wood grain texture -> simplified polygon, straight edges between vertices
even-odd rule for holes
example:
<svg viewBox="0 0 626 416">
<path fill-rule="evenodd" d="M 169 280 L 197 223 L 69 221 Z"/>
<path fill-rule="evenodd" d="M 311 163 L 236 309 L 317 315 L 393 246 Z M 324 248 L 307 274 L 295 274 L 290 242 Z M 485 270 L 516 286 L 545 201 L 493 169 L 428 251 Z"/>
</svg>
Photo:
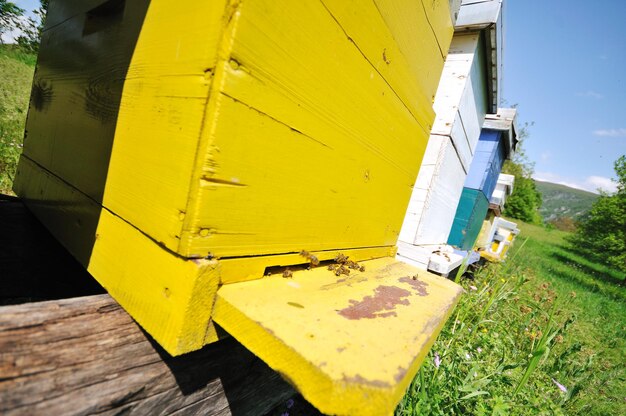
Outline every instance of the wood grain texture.
<svg viewBox="0 0 626 416">
<path fill-rule="evenodd" d="M 232 16 L 232 33 L 226 33 L 230 61 L 218 64 L 213 84 L 220 94 L 211 93 L 203 139 L 206 153 L 204 165 L 196 171 L 179 252 L 186 257 L 211 254 L 222 257 L 293 252 L 303 249 L 318 250 L 393 245 L 397 237 L 403 212 L 427 139 L 427 132 L 433 116 L 425 90 L 415 83 L 429 74 L 442 72 L 443 58 L 426 50 L 401 50 L 398 38 L 412 44 L 431 39 L 436 49 L 436 42 L 421 5 L 413 5 L 409 16 L 401 15 L 402 7 L 361 5 L 356 15 L 340 3 L 305 0 L 288 9 L 275 2 L 243 2 Z M 422 72 L 412 69 L 406 57 L 417 55 L 428 65 Z M 406 33 L 393 33 L 390 21 L 396 30 L 410 26 L 415 40 L 411 43 Z"/>
<path fill-rule="evenodd" d="M 84 5 L 76 3 L 71 10 L 64 10 L 71 5 L 63 2 L 63 13 L 71 17 L 54 26 L 49 23 L 43 34 L 32 90 L 24 144 L 24 155 L 53 173 L 101 204 L 108 170 L 124 83 L 149 2 L 143 1 L 126 2 L 127 7 L 119 13 L 125 15 L 124 25 L 114 18 L 96 33 L 84 34 L 83 30 L 88 20 Z M 51 9 L 58 7 L 53 2 Z"/>
<path fill-rule="evenodd" d="M 224 27 L 228 17 L 226 0 L 194 2 L 193 6 L 180 7 L 180 2 L 173 0 L 163 0 L 151 2 L 131 60 L 124 88 L 104 197 L 104 206 L 171 250 L 176 251 L 179 246 L 193 172 L 196 166 L 200 138 L 221 44 Z"/>
<path fill-rule="evenodd" d="M 295 393 L 293 389 L 260 360 L 231 338 L 221 341 L 194 353 L 176 358 L 169 357 L 107 294 L 77 298 L 4 307 L 0 308 L 0 412 L 4 415 L 88 415 L 162 415 L 166 414 L 239 415 L 262 415 Z"/>
</svg>

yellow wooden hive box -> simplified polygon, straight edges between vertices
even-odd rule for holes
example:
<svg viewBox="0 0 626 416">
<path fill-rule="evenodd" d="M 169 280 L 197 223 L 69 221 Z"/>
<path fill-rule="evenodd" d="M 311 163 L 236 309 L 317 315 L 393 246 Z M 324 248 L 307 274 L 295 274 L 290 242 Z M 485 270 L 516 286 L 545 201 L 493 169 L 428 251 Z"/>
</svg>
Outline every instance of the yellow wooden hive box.
<svg viewBox="0 0 626 416">
<path fill-rule="evenodd" d="M 434 119 L 432 103 L 453 31 L 448 1 L 366 0 L 248 0 L 183 2 L 167 0 L 68 0 L 51 2 L 35 75 L 24 148 L 14 188 L 34 213 L 107 290 L 167 351 L 174 355 L 191 351 L 217 339 L 213 319 L 265 359 L 263 347 L 255 346 L 250 323 L 239 326 L 250 305 L 242 301 L 270 289 L 238 283 L 262 278 L 273 267 L 306 263 L 299 251 L 306 250 L 323 262 L 342 253 L 370 268 L 352 276 L 352 298 L 377 297 L 376 286 L 358 285 L 369 278 L 393 280 L 404 287 L 398 306 L 408 305 L 406 292 L 422 296 L 413 283 L 399 281 L 413 272 L 393 260 L 397 238 Z M 390 382 L 363 384 L 358 375 L 322 376 L 348 390 L 357 384 L 357 396 L 387 388 L 393 390 L 392 401 L 369 403 L 369 409 L 392 409 L 458 297 L 459 287 L 426 274 L 433 289 L 430 329 L 418 347 L 405 351 L 410 368 L 388 376 Z M 308 387 L 287 369 L 283 371 L 319 408 L 336 413 L 351 413 L 356 399 L 344 405 L 321 387 Z M 276 275 L 277 285 L 305 286 L 322 271 L 297 271 L 292 280 Z M 305 301 L 281 302 L 287 316 Z M 388 328 L 390 319 L 365 319 Z M 337 314 L 336 306 L 314 315 Z M 358 330 L 371 337 L 373 329 L 366 325 Z M 369 318 L 396 317 L 380 312 Z M 326 278 L 340 280 L 328 271 Z"/>
</svg>

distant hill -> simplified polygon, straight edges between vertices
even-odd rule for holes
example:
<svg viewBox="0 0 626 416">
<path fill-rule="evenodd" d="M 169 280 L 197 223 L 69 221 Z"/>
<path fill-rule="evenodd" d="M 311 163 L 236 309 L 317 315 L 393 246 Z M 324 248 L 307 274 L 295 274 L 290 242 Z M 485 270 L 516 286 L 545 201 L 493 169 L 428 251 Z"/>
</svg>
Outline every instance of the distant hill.
<svg viewBox="0 0 626 416">
<path fill-rule="evenodd" d="M 539 211 L 545 222 L 549 221 L 569 217 L 575 220 L 579 218 L 590 209 L 592 204 L 598 197 L 598 195 L 590 192 L 548 182 L 544 182 L 535 180 L 537 190 L 541 193 L 543 200 L 542 208 Z"/>
</svg>

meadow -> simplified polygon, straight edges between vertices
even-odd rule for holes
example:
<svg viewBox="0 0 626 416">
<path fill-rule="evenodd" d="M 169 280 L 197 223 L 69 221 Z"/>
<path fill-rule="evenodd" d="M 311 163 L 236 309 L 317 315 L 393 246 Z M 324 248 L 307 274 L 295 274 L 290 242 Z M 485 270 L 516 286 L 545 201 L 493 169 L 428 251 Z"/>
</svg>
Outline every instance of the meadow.
<svg viewBox="0 0 626 416">
<path fill-rule="evenodd" d="M 460 282 L 467 292 L 430 352 L 428 358 L 396 411 L 396 415 L 626 415 L 626 288 L 620 285 L 623 278 L 618 272 L 591 262 L 578 253 L 567 241 L 567 233 L 518 222 L 522 231 L 506 263 L 486 266 L 476 271 L 472 278 L 463 278 Z"/>
<path fill-rule="evenodd" d="M 36 58 L 33 54 L 26 53 L 11 45 L 0 45 L 0 104 L 0 193 L 12 194 L 11 187 L 23 142 L 24 128 Z"/>
</svg>

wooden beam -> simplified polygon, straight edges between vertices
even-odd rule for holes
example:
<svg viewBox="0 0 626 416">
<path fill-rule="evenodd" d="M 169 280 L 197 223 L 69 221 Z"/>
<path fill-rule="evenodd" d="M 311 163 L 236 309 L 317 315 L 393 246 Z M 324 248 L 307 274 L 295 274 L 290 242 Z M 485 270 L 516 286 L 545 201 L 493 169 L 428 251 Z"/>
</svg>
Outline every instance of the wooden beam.
<svg viewBox="0 0 626 416">
<path fill-rule="evenodd" d="M 0 307 L 0 415 L 71 414 L 125 415 L 144 414 L 262 415 L 293 395 L 294 391 L 279 375 L 232 338 L 228 338 L 181 357 L 171 357 L 154 342 L 108 294 Z"/>
</svg>

